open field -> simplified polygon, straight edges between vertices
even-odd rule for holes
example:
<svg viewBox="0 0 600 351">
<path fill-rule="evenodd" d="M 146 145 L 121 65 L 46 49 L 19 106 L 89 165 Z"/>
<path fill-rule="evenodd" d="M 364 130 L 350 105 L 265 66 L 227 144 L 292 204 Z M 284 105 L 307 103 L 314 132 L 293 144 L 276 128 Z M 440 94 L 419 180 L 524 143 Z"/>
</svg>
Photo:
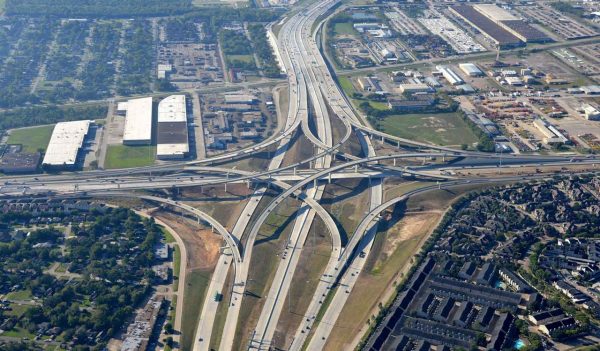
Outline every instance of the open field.
<svg viewBox="0 0 600 351">
<path fill-rule="evenodd" d="M 191 350 L 194 340 L 194 336 L 199 317 L 201 313 L 204 299 L 205 298 L 212 274 L 212 273 L 199 269 L 189 271 L 186 277 L 186 285 L 184 297 L 185 308 L 183 309 L 181 337 L 181 350 Z"/>
<path fill-rule="evenodd" d="M 228 230 L 232 230 L 238 219 L 239 215 L 245 206 L 252 192 L 245 184 L 232 184 L 227 187 L 227 192 L 225 192 L 224 186 L 204 187 L 193 187 L 182 189 L 181 195 L 192 201 L 186 201 L 191 205 L 207 213 L 225 226 Z"/>
<path fill-rule="evenodd" d="M 254 63 L 254 59 L 252 55 L 227 55 L 227 58 L 231 61 L 240 61 L 248 63 Z"/>
<path fill-rule="evenodd" d="M 16 291 L 8 293 L 5 298 L 8 300 L 13 301 L 27 301 L 32 299 L 32 296 L 31 291 L 27 290 L 18 290 L 20 291 Z"/>
<path fill-rule="evenodd" d="M 355 89 L 349 78 L 345 76 L 338 76 L 338 80 L 341 87 L 344 92 L 347 96 L 352 96 L 352 93 L 354 93 Z"/>
<path fill-rule="evenodd" d="M 21 144 L 23 147 L 23 151 L 28 152 L 35 152 L 40 149 L 45 150 L 51 137 L 54 125 L 46 125 L 42 126 L 12 130 L 8 138 L 8 144 Z"/>
<path fill-rule="evenodd" d="M 370 200 L 368 190 L 368 180 L 339 180 L 331 184 L 328 184 L 325 189 L 322 201 L 323 207 L 333 216 L 334 220 L 340 224 L 340 231 L 342 244 L 346 243 L 348 237 L 352 235 L 358 224 L 368 209 Z"/>
<path fill-rule="evenodd" d="M 352 23 L 348 22 L 344 22 L 340 23 L 335 23 L 334 28 L 334 34 L 337 35 L 355 35 L 358 33 L 354 28 Z"/>
<path fill-rule="evenodd" d="M 465 122 L 455 113 L 440 113 L 436 114 L 408 114 L 394 115 L 386 117 L 382 120 L 380 129 L 385 132 L 396 136 L 413 140 L 427 142 L 439 145 L 459 145 L 466 144 L 470 145 L 478 141 L 478 139 Z"/>
<path fill-rule="evenodd" d="M 105 169 L 112 169 L 147 166 L 154 164 L 156 150 L 156 146 L 137 146 L 115 145 L 109 145 L 107 150 L 105 162 Z"/>
</svg>

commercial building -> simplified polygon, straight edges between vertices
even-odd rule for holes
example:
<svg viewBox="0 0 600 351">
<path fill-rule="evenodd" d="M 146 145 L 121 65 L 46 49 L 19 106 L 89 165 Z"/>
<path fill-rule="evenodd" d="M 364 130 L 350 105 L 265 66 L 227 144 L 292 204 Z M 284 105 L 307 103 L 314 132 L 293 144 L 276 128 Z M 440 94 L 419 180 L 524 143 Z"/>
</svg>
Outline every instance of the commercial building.
<svg viewBox="0 0 600 351">
<path fill-rule="evenodd" d="M 472 63 L 461 63 L 460 65 L 459 63 L 459 68 L 466 74 L 471 77 L 476 77 L 483 76 L 484 74 L 482 70 L 476 65 Z"/>
<path fill-rule="evenodd" d="M 442 76 L 452 85 L 459 85 L 464 84 L 464 80 L 456 73 L 453 70 L 446 66 L 436 66 L 436 69 L 441 72 Z"/>
<path fill-rule="evenodd" d="M 83 145 L 91 124 L 92 120 L 83 120 L 81 121 L 61 122 L 56 124 L 42 162 L 43 166 L 51 168 L 72 168 L 76 166 L 78 159 L 79 152 Z"/>
<path fill-rule="evenodd" d="M 19 152 L 5 152 L 0 159 L 0 172 L 7 174 L 12 174 L 33 173 L 37 171 L 41 158 L 41 154 L 38 152 L 33 153 Z"/>
<path fill-rule="evenodd" d="M 185 95 L 172 95 L 160 101 L 158 108 L 157 141 L 157 150 L 156 154 L 158 159 L 181 159 L 186 157 L 189 152 L 189 145 L 187 119 L 187 112 Z"/>
<path fill-rule="evenodd" d="M 127 101 L 124 132 L 123 137 L 123 144 L 128 145 L 149 145 L 152 140 L 152 127 L 153 123 L 152 119 L 153 101 L 151 96 L 146 98 L 135 99 Z"/>
</svg>

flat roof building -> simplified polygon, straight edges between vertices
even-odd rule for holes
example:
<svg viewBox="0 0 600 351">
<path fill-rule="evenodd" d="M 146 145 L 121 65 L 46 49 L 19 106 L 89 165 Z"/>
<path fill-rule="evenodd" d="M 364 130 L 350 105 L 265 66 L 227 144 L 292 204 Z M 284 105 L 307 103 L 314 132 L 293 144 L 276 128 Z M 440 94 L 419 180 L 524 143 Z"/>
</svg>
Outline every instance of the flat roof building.
<svg viewBox="0 0 600 351">
<path fill-rule="evenodd" d="M 252 104 L 256 102 L 257 100 L 256 96 L 252 95 L 244 94 L 226 94 L 225 96 L 224 94 L 225 103 L 228 104 Z"/>
<path fill-rule="evenodd" d="M 44 156 L 42 164 L 49 167 L 64 167 L 68 168 L 76 166 L 77 161 L 77 157 L 88 133 L 92 120 L 83 120 L 81 121 L 61 122 L 56 124 Z"/>
<path fill-rule="evenodd" d="M 187 112 L 185 95 L 172 95 L 159 102 L 158 106 L 157 144 L 157 150 L 156 154 L 158 159 L 180 159 L 186 157 L 189 152 L 189 145 L 187 119 Z"/>
<path fill-rule="evenodd" d="M 147 98 L 134 99 L 127 101 L 125 123 L 123 138 L 123 144 L 128 145 L 147 145 L 151 143 L 152 139 L 152 116 L 153 102 L 152 97 L 145 97 Z"/>
<path fill-rule="evenodd" d="M 451 12 L 452 12 L 477 29 L 490 39 L 497 45 L 502 48 L 507 48 L 520 46 L 524 45 L 524 42 L 489 18 L 478 11 L 474 7 L 466 5 L 457 5 L 450 7 Z"/>
<path fill-rule="evenodd" d="M 466 74 L 472 77 L 483 76 L 484 74 L 482 70 L 476 65 L 472 63 L 461 63 L 460 65 L 459 63 L 459 68 Z"/>
</svg>

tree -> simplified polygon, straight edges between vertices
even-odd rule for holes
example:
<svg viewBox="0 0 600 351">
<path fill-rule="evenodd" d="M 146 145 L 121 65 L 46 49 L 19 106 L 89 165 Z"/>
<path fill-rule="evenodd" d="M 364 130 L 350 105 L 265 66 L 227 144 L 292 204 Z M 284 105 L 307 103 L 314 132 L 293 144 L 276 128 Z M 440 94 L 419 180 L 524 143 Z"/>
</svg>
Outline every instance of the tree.
<svg viewBox="0 0 600 351">
<path fill-rule="evenodd" d="M 169 323 L 166 323 L 164 328 L 166 333 L 168 334 L 172 334 L 174 333 L 174 329 L 172 323 L 168 322 Z"/>
</svg>

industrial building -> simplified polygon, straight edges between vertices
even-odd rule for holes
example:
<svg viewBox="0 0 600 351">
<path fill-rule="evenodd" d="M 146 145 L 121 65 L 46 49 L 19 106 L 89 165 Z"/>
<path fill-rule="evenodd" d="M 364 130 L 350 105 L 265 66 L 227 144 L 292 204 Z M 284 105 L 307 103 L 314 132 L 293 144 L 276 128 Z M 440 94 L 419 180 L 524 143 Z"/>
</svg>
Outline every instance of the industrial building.
<svg viewBox="0 0 600 351">
<path fill-rule="evenodd" d="M 225 104 L 253 104 L 257 102 L 257 100 L 256 96 L 252 95 L 242 94 L 228 94 L 224 95 Z"/>
<path fill-rule="evenodd" d="M 448 82 L 452 85 L 459 85 L 464 84 L 464 80 L 456 73 L 453 70 L 446 66 L 436 66 L 436 68 Z"/>
<path fill-rule="evenodd" d="M 476 65 L 472 63 L 461 63 L 460 65 L 459 63 L 459 68 L 466 74 L 471 77 L 476 77 L 483 76 L 484 74 L 482 70 Z"/>
<path fill-rule="evenodd" d="M 544 136 L 543 140 L 544 144 L 562 144 L 568 142 L 568 139 L 559 131 L 552 125 L 546 121 L 541 119 L 536 119 L 533 123 L 536 127 Z"/>
<path fill-rule="evenodd" d="M 147 145 L 151 144 L 152 138 L 152 127 L 153 123 L 152 118 L 153 102 L 152 97 L 147 97 L 145 98 L 135 99 L 127 101 L 124 132 L 123 137 L 123 144 L 128 145 Z"/>
<path fill-rule="evenodd" d="M 56 124 L 44 156 L 42 164 L 46 167 L 55 168 L 72 168 L 76 166 L 78 158 L 79 152 L 83 145 L 91 124 L 92 120 L 84 120 L 80 121 L 62 122 Z"/>
<path fill-rule="evenodd" d="M 595 107 L 589 104 L 583 104 L 582 109 L 584 113 L 585 118 L 588 120 L 600 120 L 600 111 Z"/>
<path fill-rule="evenodd" d="M 542 32 L 531 26 L 507 11 L 493 4 L 477 4 L 472 6 L 477 11 L 491 20 L 495 23 L 521 40 L 526 43 L 536 43 L 550 41 L 550 38 Z"/>
<path fill-rule="evenodd" d="M 157 150 L 156 154 L 158 159 L 181 159 L 186 157 L 189 152 L 189 145 L 187 119 L 187 112 L 185 95 L 172 95 L 159 102 L 158 107 L 157 142 Z"/>
<path fill-rule="evenodd" d="M 497 46 L 501 48 L 507 48 L 523 46 L 524 42 L 517 37 L 506 30 L 493 21 L 476 10 L 472 6 L 464 5 L 458 5 L 450 7 L 450 11 L 481 32 Z"/>
<path fill-rule="evenodd" d="M 452 12 L 477 29 L 485 35 L 501 48 L 507 48 L 521 46 L 527 43 L 535 43 L 551 41 L 549 37 L 542 32 L 531 26 L 522 20 L 514 16 L 507 11 L 493 4 L 477 4 L 475 5 L 457 5 L 450 8 Z"/>
<path fill-rule="evenodd" d="M 400 84 L 399 87 L 400 92 L 408 94 L 421 93 L 433 92 L 433 90 L 429 85 L 422 83 L 408 83 L 404 84 Z"/>
</svg>

